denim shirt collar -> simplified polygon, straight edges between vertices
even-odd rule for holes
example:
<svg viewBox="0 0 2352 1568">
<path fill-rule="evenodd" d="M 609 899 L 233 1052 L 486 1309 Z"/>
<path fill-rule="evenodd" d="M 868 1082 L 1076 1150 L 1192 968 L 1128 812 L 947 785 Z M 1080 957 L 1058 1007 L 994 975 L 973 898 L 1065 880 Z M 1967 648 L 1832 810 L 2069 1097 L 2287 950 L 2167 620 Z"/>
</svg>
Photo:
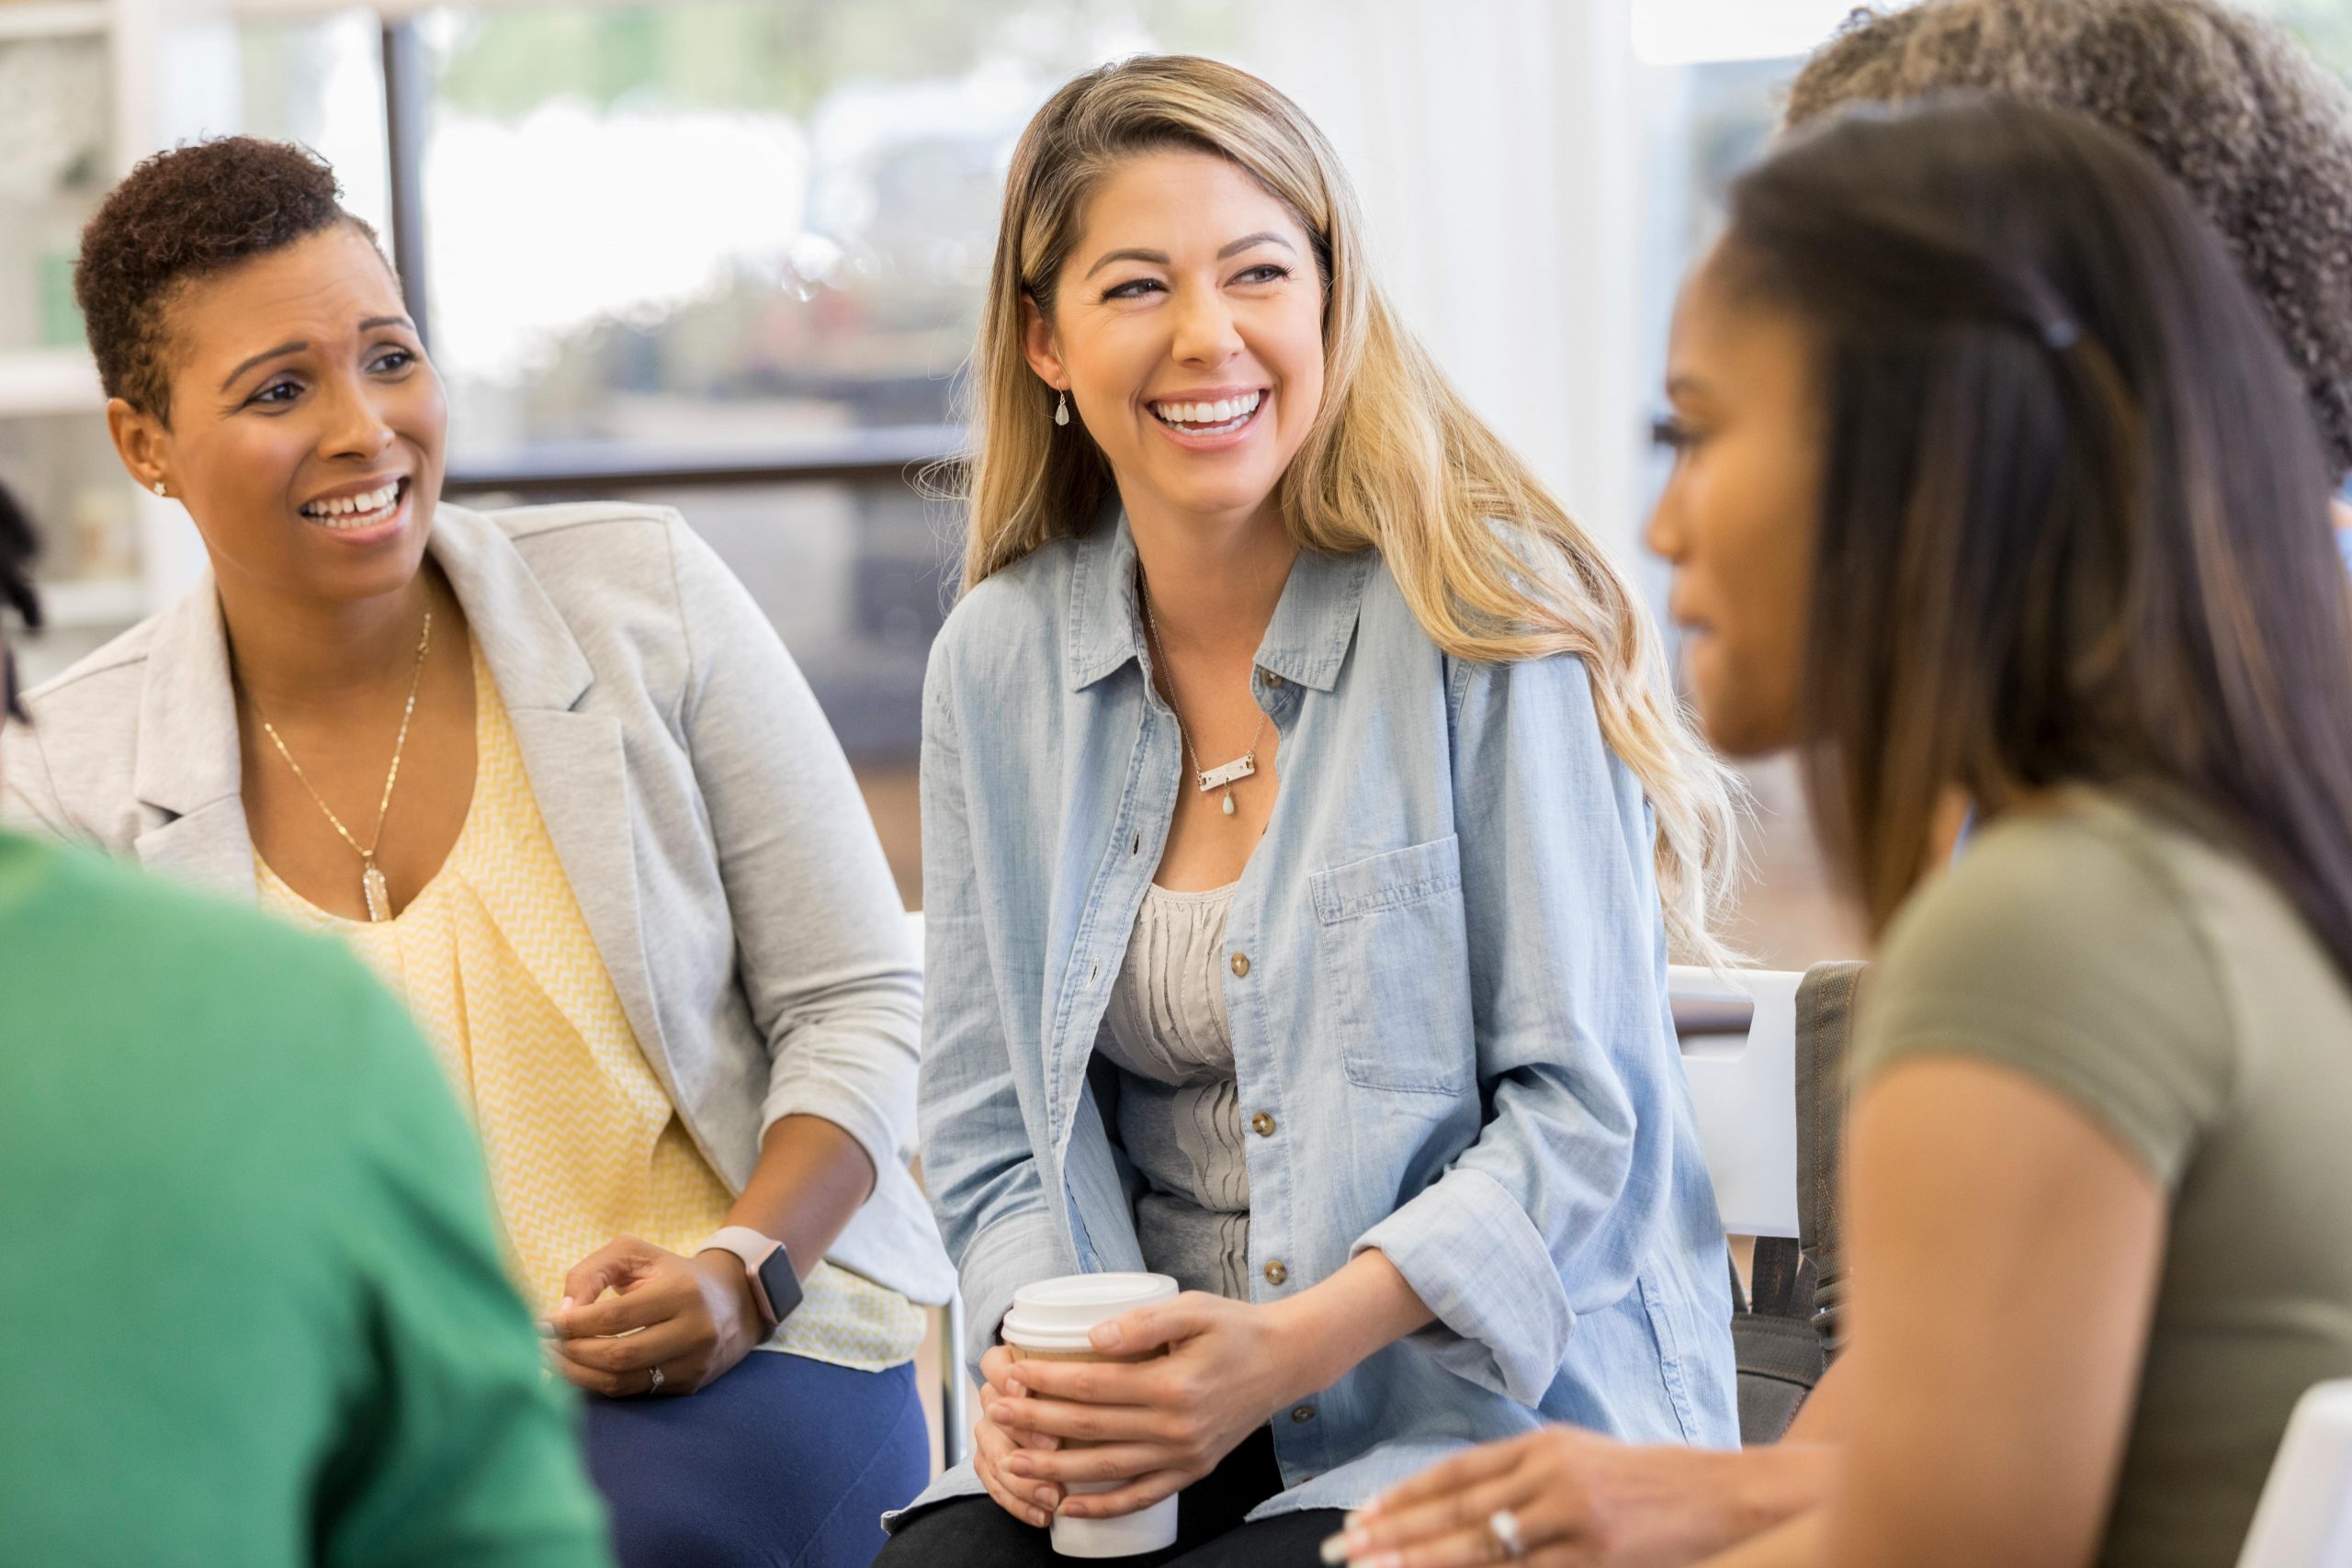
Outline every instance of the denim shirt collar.
<svg viewBox="0 0 2352 1568">
<path fill-rule="evenodd" d="M 1329 555 L 1303 549 L 1295 562 L 1255 660 L 1260 669 L 1320 693 L 1331 691 L 1356 627 L 1363 591 L 1375 558 L 1369 549 L 1347 555 Z M 1070 689 L 1077 692 L 1103 679 L 1142 654 L 1141 610 L 1137 601 L 1135 546 L 1128 520 L 1119 509 L 1078 541 L 1076 564 L 1070 577 L 1067 664 Z"/>
</svg>

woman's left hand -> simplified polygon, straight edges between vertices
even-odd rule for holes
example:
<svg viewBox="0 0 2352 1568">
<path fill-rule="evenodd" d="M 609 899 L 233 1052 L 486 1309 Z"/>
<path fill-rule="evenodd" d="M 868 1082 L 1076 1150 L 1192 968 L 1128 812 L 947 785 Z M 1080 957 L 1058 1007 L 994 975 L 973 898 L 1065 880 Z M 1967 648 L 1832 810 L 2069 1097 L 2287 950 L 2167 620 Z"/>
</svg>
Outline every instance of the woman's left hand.
<svg viewBox="0 0 2352 1568">
<path fill-rule="evenodd" d="M 1509 1511 L 1518 1531 L 1521 1561 L 1536 1568 L 1650 1568 L 1694 1562 L 1735 1542 L 1765 1520 L 1739 1521 L 1743 1490 L 1736 1482 L 1742 1455 L 1674 1447 L 1638 1447 L 1569 1427 L 1555 1426 L 1468 1450 L 1427 1470 L 1351 1517 L 1336 1548 L 1351 1568 L 1466 1568 L 1505 1561 L 1510 1553 L 1490 1523 L 1498 1511 Z"/>
<path fill-rule="evenodd" d="M 1169 1354 L 1134 1362 L 1072 1362 L 1022 1359 L 1016 1366 L 1030 1396 L 995 1400 L 987 1413 L 1001 1427 L 1038 1432 L 1091 1447 L 1016 1450 L 1005 1462 L 1013 1475 L 1059 1483 L 1127 1482 L 1113 1491 L 1065 1496 L 1058 1512 L 1072 1517 L 1110 1517 L 1136 1512 L 1173 1495 L 1204 1476 L 1271 1414 L 1319 1384 L 1296 1382 L 1316 1359 L 1301 1354 L 1290 1328 L 1289 1303 L 1260 1306 L 1193 1291 L 1161 1304 L 1133 1311 L 1093 1330 L 1094 1349 L 1110 1356 L 1148 1356 L 1166 1346 Z"/>
<path fill-rule="evenodd" d="M 551 1363 L 567 1380 L 584 1390 L 609 1397 L 695 1393 L 728 1371 L 759 1343 L 761 1324 L 744 1268 L 736 1256 L 719 1249 L 690 1258 L 624 1235 L 584 1259 L 565 1278 L 565 1303 L 547 1321 Z"/>
</svg>

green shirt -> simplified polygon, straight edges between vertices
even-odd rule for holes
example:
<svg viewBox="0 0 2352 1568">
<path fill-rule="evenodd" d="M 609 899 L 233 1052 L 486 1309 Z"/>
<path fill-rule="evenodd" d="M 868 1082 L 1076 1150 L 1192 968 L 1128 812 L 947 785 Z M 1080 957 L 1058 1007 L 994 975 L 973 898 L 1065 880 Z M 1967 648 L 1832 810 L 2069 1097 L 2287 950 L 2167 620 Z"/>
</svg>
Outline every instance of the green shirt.
<svg viewBox="0 0 2352 1568">
<path fill-rule="evenodd" d="M 2001 1062 L 2065 1096 L 2135 1152 L 2169 1196 L 2168 1234 L 2152 1332 L 2102 1562 L 2143 1568 L 2227 1568 L 2234 1562 L 2292 1404 L 2311 1383 L 2352 1374 L 2352 987 L 2279 890 L 2243 859 L 2117 797 L 2076 792 L 2049 812 L 2012 813 L 1989 828 L 1896 918 L 1858 1021 L 1856 1082 L 1910 1055 L 1956 1052 Z"/>
<path fill-rule="evenodd" d="M 569 1392 L 543 1379 L 535 1333 L 497 1258 L 480 1157 L 426 1049 L 396 1006 L 349 955 L 324 942 L 81 855 L 0 833 L 0 1559 L 44 1565 L 557 1565 L 608 1564 L 603 1517 L 579 1461 Z"/>
</svg>

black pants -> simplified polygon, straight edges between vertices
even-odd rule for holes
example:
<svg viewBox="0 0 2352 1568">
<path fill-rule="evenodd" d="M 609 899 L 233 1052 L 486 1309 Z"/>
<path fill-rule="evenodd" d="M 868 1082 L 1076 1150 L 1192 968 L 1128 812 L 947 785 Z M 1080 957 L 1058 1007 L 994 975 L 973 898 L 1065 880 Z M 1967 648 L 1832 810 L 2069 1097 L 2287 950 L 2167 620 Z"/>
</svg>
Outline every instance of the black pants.
<svg viewBox="0 0 2352 1568">
<path fill-rule="evenodd" d="M 1242 1523 L 1247 1512 L 1283 1489 L 1270 1431 L 1262 1427 L 1230 1453 L 1213 1472 L 1180 1495 L 1178 1542 L 1163 1551 L 1112 1561 L 1145 1568 L 1317 1568 L 1319 1542 L 1341 1528 L 1344 1514 L 1337 1508 L 1288 1513 L 1257 1523 Z M 1054 1555 L 1047 1531 L 1016 1520 L 991 1497 L 982 1494 L 933 1506 L 902 1523 L 876 1561 L 873 1568 L 1056 1568 L 1070 1561 Z"/>
</svg>

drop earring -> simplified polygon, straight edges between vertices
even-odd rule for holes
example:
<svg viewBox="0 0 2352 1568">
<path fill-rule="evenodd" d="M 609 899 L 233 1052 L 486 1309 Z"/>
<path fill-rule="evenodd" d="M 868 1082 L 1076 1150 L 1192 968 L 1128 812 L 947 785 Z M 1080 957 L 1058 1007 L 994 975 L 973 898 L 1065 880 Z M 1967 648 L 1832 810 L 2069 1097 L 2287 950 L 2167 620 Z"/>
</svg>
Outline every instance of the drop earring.
<svg viewBox="0 0 2352 1568">
<path fill-rule="evenodd" d="M 1053 421 L 1057 426 L 1067 426 L 1069 421 L 1067 394 L 1066 390 L 1058 395 Z"/>
</svg>

